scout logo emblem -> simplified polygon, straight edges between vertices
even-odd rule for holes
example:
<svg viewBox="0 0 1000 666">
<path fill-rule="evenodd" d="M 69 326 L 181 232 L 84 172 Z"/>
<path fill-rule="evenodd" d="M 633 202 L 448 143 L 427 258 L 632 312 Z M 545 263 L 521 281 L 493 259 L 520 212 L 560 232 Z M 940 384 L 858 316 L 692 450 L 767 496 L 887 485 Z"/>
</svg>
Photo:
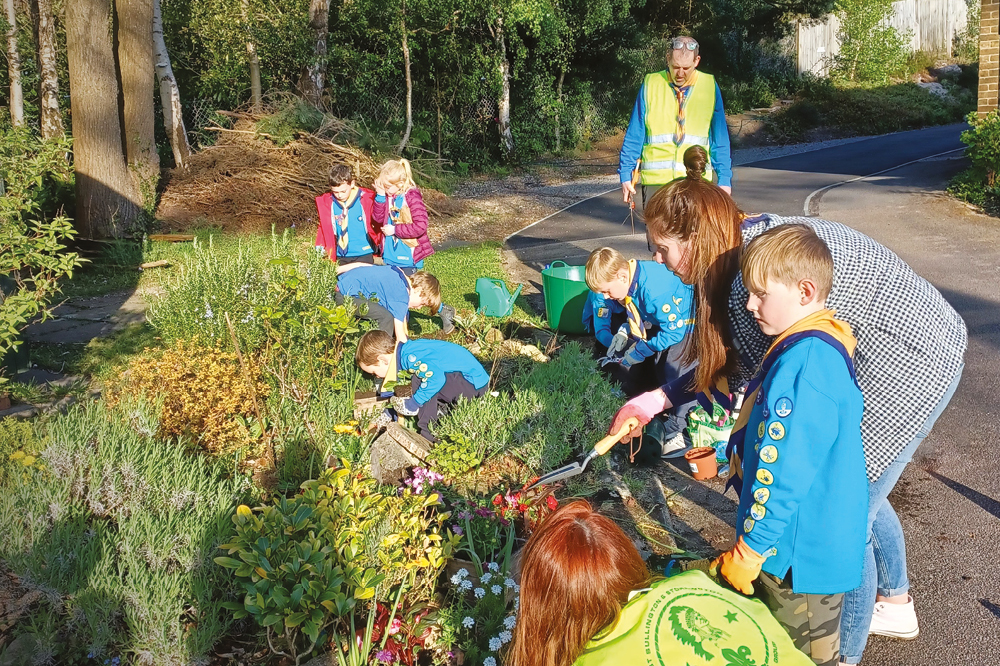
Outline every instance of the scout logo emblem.
<svg viewBox="0 0 1000 666">
<path fill-rule="evenodd" d="M 768 488 L 761 487 L 754 491 L 753 496 L 755 501 L 760 504 L 764 504 L 768 501 L 770 493 Z"/>
<path fill-rule="evenodd" d="M 599 307 L 597 313 L 597 317 L 602 319 L 607 317 L 608 315 L 608 308 L 606 307 Z"/>
<path fill-rule="evenodd" d="M 411 354 L 411 355 L 408 356 L 408 359 L 410 363 L 415 363 L 417 359 L 416 360 L 416 356 Z"/>
<path fill-rule="evenodd" d="M 781 423 L 777 422 L 772 422 L 768 427 L 767 431 L 769 436 L 774 440 L 778 440 L 782 439 L 785 435 L 785 428 Z"/>
<path fill-rule="evenodd" d="M 790 415 L 792 411 L 793 405 L 792 401 L 786 397 L 782 397 L 775 403 L 774 410 L 775 414 L 779 417 L 784 418 Z"/>
<path fill-rule="evenodd" d="M 662 311 L 665 313 L 669 313 L 670 311 L 670 305 L 668 304 L 664 304 L 662 307 Z"/>
<path fill-rule="evenodd" d="M 770 471 L 764 468 L 758 468 L 756 475 L 757 481 L 765 485 L 771 485 L 773 482 L 773 476 Z"/>
<path fill-rule="evenodd" d="M 774 463 L 778 458 L 778 451 L 776 447 L 772 445 L 764 446 L 760 451 L 760 459 L 765 463 Z"/>
<path fill-rule="evenodd" d="M 755 520 L 761 520 L 765 517 L 766 513 L 766 508 L 760 504 L 756 503 L 750 507 L 750 516 Z"/>
</svg>

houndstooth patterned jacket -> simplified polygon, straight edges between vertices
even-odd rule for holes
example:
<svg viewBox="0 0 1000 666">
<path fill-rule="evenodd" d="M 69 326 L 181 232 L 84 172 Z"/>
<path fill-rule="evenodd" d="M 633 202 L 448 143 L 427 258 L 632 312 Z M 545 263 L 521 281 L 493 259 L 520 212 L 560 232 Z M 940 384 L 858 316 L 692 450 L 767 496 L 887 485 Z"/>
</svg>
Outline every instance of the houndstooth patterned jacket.
<svg viewBox="0 0 1000 666">
<path fill-rule="evenodd" d="M 869 480 L 875 481 L 914 437 L 941 399 L 962 365 L 967 345 L 967 331 L 964 321 L 931 284 L 922 278 L 890 250 L 860 232 L 838 223 L 807 217 L 781 217 L 767 214 L 745 220 L 742 229 L 744 244 L 769 229 L 782 224 L 799 223 L 811 226 L 830 248 L 834 261 L 834 283 L 826 305 L 851 325 L 858 342 L 854 357 L 857 379 L 865 401 L 861 428 Z M 730 377 L 730 386 L 739 386 L 750 380 L 773 339 L 763 334 L 746 306 L 748 293 L 739 275 L 733 282 L 729 304 L 733 339 L 741 360 L 736 377 Z"/>
</svg>

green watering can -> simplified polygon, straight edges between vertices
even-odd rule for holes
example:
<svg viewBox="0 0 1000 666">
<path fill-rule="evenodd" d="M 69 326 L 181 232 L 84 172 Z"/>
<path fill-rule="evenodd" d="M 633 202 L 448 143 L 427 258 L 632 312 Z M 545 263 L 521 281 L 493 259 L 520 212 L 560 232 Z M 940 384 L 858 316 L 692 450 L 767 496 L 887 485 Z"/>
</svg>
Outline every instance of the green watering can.
<svg viewBox="0 0 1000 666">
<path fill-rule="evenodd" d="M 510 294 L 505 284 L 502 280 L 481 277 L 476 280 L 476 292 L 479 297 L 479 304 L 478 313 L 493 317 L 502 317 L 511 315 L 515 301 L 521 292 L 523 285 L 518 285 L 514 293 Z"/>
</svg>

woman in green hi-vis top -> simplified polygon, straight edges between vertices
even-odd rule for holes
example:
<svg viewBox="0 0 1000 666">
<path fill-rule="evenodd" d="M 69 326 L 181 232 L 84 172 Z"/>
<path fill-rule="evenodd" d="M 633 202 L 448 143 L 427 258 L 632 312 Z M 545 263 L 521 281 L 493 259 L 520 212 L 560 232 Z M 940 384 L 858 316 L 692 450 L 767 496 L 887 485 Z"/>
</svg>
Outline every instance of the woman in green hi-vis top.
<svg viewBox="0 0 1000 666">
<path fill-rule="evenodd" d="M 812 661 L 794 648 L 791 640 L 763 603 L 719 586 L 697 569 L 668 578 L 653 578 L 627 535 L 609 519 L 593 511 L 587 501 L 573 501 L 549 516 L 530 538 L 523 553 L 519 612 L 507 666 L 684 666 L 812 666 Z"/>
</svg>

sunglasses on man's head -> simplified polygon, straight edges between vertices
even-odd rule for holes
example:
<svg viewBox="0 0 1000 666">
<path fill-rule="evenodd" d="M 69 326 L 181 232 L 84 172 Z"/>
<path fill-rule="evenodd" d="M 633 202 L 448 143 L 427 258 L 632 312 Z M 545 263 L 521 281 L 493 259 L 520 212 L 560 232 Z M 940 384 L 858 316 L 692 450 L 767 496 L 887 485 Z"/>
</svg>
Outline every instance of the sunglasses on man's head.
<svg viewBox="0 0 1000 666">
<path fill-rule="evenodd" d="M 672 42 L 672 50 L 681 50 L 686 48 L 687 50 L 692 51 L 696 50 L 698 47 L 698 43 L 695 41 L 690 41 L 678 39 L 674 39 Z"/>
</svg>

